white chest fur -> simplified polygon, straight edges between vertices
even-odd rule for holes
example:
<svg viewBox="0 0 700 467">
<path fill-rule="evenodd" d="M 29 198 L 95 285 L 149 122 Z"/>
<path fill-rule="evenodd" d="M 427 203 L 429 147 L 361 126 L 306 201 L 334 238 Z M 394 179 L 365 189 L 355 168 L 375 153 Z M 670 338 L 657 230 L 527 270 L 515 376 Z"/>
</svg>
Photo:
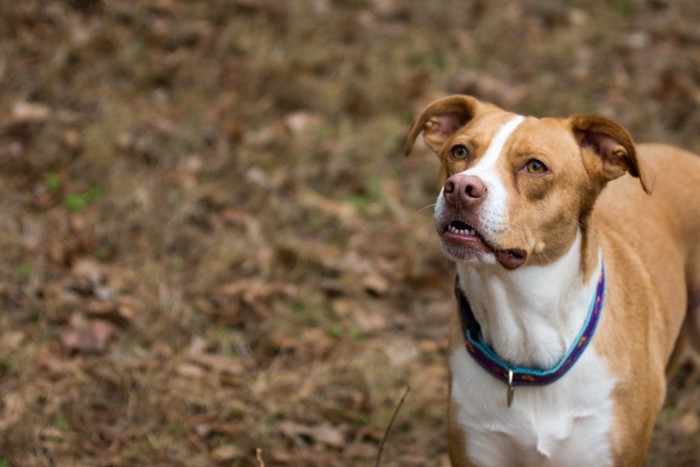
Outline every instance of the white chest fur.
<svg viewBox="0 0 700 467">
<path fill-rule="evenodd" d="M 452 375 L 452 409 L 457 411 L 456 417 L 466 436 L 466 444 L 469 458 L 475 465 L 492 466 L 579 466 L 604 466 L 613 464 L 608 436 L 612 422 L 612 409 L 611 392 L 616 382 L 608 372 L 605 361 L 589 348 L 569 373 L 549 386 L 516 388 L 513 404 L 509 409 L 506 404 L 506 385 L 487 374 L 461 347 L 450 356 Z"/>
<path fill-rule="evenodd" d="M 613 420 L 612 390 L 617 382 L 609 372 L 606 360 L 596 353 L 594 346 L 589 346 L 573 367 L 560 380 L 545 386 L 516 387 L 512 407 L 507 407 L 507 385 L 488 374 L 467 352 L 463 346 L 457 346 L 450 358 L 452 381 L 452 409 L 466 437 L 468 455 L 473 464 L 487 466 L 603 466 L 613 464 L 609 436 Z M 506 273 L 487 274 L 484 270 L 458 265 L 462 287 L 474 301 L 472 307 L 488 342 L 499 355 L 509 361 L 526 366 L 551 367 L 562 359 L 583 325 L 595 290 L 598 275 L 592 275 L 584 284 L 579 266 L 582 236 L 580 231 L 565 256 L 545 267 L 529 267 Z"/>
</svg>

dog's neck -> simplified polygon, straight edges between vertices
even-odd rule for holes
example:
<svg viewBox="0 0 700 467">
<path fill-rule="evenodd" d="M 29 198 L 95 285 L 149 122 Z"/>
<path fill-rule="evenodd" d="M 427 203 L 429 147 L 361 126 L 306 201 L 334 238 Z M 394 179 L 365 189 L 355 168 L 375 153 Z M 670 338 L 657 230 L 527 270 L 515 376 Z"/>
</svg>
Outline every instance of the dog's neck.
<svg viewBox="0 0 700 467">
<path fill-rule="evenodd" d="M 580 230 L 566 254 L 547 266 L 525 266 L 510 272 L 497 265 L 474 266 L 466 263 L 457 263 L 461 287 L 468 299 L 485 341 L 501 358 L 516 365 L 544 369 L 550 369 L 563 358 L 585 322 L 595 290 L 601 266 L 599 255 L 595 256 L 591 274 L 582 266 L 583 256 L 590 257 L 584 250 L 590 251 L 594 246 L 584 240 Z"/>
</svg>

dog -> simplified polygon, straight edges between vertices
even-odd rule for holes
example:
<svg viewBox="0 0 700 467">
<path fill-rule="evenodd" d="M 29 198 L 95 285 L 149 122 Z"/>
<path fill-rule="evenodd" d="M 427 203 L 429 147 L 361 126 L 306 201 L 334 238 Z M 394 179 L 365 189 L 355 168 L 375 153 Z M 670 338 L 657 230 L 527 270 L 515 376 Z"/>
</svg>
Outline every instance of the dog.
<svg viewBox="0 0 700 467">
<path fill-rule="evenodd" d="M 571 466 L 640 465 L 644 460 L 656 418 L 665 398 L 667 374 L 687 355 L 688 343 L 699 344 L 700 314 L 700 157 L 663 143 L 635 145 L 629 133 L 619 124 L 600 116 L 577 115 L 566 118 L 540 118 L 518 115 L 470 96 L 454 95 L 433 102 L 415 118 L 404 152 L 409 155 L 419 134 L 440 159 L 440 190 L 433 214 L 443 253 L 457 265 L 455 292 L 458 305 L 450 324 L 449 357 L 448 452 L 453 466 Z"/>
</svg>

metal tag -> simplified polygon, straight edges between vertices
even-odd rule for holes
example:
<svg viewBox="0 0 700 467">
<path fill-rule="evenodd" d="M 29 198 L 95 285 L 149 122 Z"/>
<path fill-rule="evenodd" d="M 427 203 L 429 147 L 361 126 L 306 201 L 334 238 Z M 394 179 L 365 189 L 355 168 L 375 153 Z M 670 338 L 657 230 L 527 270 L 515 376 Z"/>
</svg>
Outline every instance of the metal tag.
<svg viewBox="0 0 700 467">
<path fill-rule="evenodd" d="M 507 392 L 508 390 L 507 397 L 507 407 L 511 407 L 514 394 L 513 379 L 513 372 L 511 368 L 508 368 L 508 385 Z"/>
</svg>

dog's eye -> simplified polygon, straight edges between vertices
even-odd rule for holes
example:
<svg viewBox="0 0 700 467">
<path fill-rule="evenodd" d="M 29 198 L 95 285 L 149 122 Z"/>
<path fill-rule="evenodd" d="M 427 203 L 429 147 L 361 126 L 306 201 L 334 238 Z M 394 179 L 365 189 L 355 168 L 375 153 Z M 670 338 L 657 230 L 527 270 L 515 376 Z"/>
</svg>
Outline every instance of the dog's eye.
<svg viewBox="0 0 700 467">
<path fill-rule="evenodd" d="M 533 174 L 537 175 L 545 173 L 548 170 L 544 163 L 536 159 L 532 159 L 526 164 L 525 168 L 527 172 Z"/>
<path fill-rule="evenodd" d="M 469 150 L 463 145 L 454 145 L 456 146 L 452 147 L 450 153 L 453 158 L 458 159 L 466 159 L 469 155 Z"/>
</svg>

